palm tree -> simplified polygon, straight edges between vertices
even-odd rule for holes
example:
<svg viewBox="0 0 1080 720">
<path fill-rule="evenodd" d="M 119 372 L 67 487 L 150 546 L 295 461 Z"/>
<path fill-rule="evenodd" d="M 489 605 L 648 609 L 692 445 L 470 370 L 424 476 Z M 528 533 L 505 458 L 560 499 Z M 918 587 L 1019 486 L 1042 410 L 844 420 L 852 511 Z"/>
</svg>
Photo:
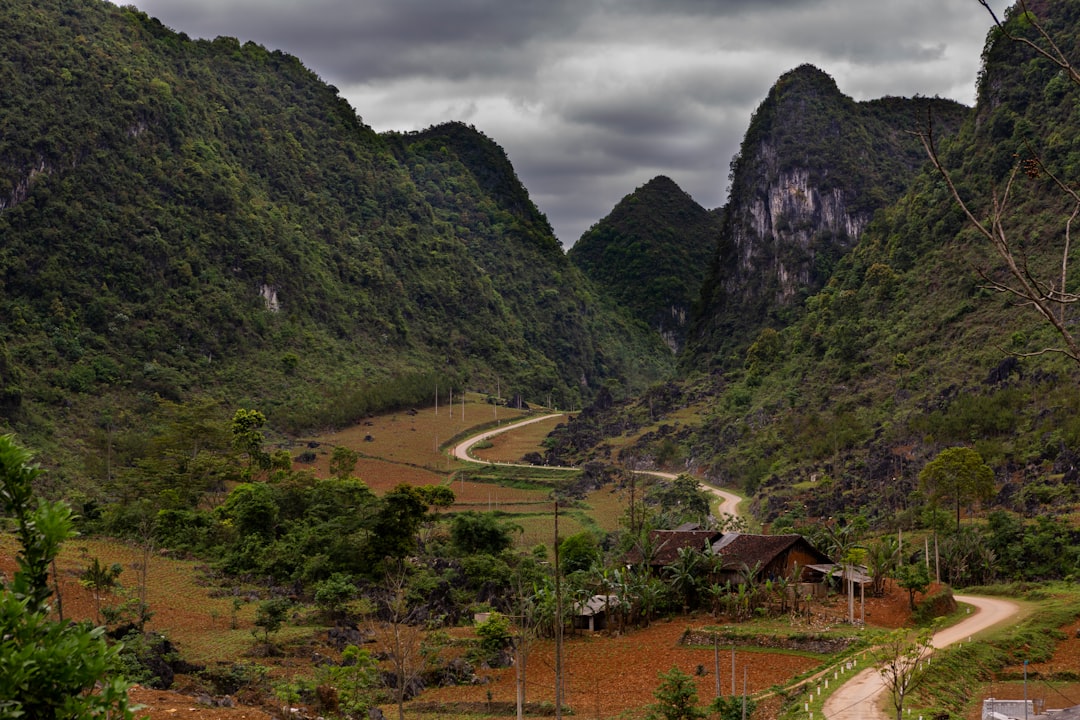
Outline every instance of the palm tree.
<svg viewBox="0 0 1080 720">
<path fill-rule="evenodd" d="M 884 594 L 885 581 L 897 566 L 900 558 L 899 541 L 891 536 L 885 536 L 869 547 L 866 557 L 869 574 L 872 578 L 871 590 L 872 594 L 879 597 Z"/>
<path fill-rule="evenodd" d="M 638 590 L 641 606 L 641 611 L 647 627 L 655 612 L 666 601 L 667 586 L 658 579 L 647 574 L 642 579 Z"/>
<path fill-rule="evenodd" d="M 609 568 L 601 562 L 595 562 L 590 568 L 588 572 L 596 590 L 596 594 L 602 594 L 605 598 L 604 613 L 610 613 L 611 598 L 612 592 L 611 592 L 615 585 L 614 572 L 618 571 Z"/>
<path fill-rule="evenodd" d="M 703 563 L 703 553 L 693 548 L 688 546 L 679 548 L 677 560 L 673 563 L 665 567 L 664 572 L 668 577 L 673 590 L 682 597 L 683 604 L 683 614 L 688 613 L 695 598 L 698 582 L 698 574 Z"/>
<path fill-rule="evenodd" d="M 849 603 L 849 622 L 854 624 L 854 582 L 852 571 L 858 552 L 864 548 L 859 542 L 860 530 L 855 523 L 847 523 L 843 527 L 833 526 L 826 526 L 826 532 L 827 552 L 834 561 L 843 566 L 847 581 L 847 591 Z"/>
</svg>

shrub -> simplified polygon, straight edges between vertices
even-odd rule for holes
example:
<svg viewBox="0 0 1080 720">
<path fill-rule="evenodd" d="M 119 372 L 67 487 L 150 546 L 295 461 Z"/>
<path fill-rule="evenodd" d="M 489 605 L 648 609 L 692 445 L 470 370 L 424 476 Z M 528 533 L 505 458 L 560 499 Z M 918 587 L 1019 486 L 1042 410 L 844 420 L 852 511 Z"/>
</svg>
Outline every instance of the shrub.
<svg viewBox="0 0 1080 720">
<path fill-rule="evenodd" d="M 21 549 L 17 569 L 11 581 L 0 586 L 0 717 L 107 717 L 132 718 L 127 702 L 128 682 L 121 676 L 118 649 L 107 644 L 102 627 L 51 620 L 51 591 L 48 581 L 48 570 L 62 543 L 73 535 L 71 510 L 65 503 L 34 500 L 32 483 L 41 471 L 30 465 L 31 454 L 16 444 L 11 435 L 0 436 L 0 510 L 15 518 Z"/>
<path fill-rule="evenodd" d="M 499 665 L 499 658 L 503 652 L 511 643 L 510 622 L 507 617 L 497 612 L 492 612 L 486 621 L 479 623 L 476 627 L 476 633 L 480 641 L 480 648 L 483 656 L 483 660 L 494 666 Z"/>
</svg>

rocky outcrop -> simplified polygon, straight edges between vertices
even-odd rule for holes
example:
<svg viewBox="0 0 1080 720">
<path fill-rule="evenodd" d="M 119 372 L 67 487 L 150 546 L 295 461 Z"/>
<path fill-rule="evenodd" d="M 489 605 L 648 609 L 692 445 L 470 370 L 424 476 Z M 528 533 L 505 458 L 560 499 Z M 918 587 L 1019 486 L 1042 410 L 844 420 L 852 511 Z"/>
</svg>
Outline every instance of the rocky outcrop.
<svg viewBox="0 0 1080 720">
<path fill-rule="evenodd" d="M 728 287 L 731 291 L 752 290 L 753 284 L 746 280 L 765 273 L 774 277 L 776 292 L 770 300 L 780 305 L 791 304 L 799 291 L 819 284 L 814 264 L 819 252 L 826 255 L 849 250 L 857 241 L 870 219 L 869 213 L 852 213 L 842 188 L 836 187 L 823 190 L 811 181 L 811 174 L 807 167 L 776 173 L 776 180 L 763 188 L 746 209 L 748 223 L 734 232 L 732 239 L 736 248 L 738 267 L 729 280 Z M 762 147 L 762 155 L 774 154 L 774 148 Z"/>
<path fill-rule="evenodd" d="M 926 158 L 913 131 L 929 110 L 942 134 L 954 131 L 969 109 L 948 100 L 887 98 L 859 103 L 842 94 L 830 76 L 808 64 L 782 75 L 755 113 L 738 156 L 732 161 L 731 190 L 716 253 L 690 332 L 688 365 L 710 360 L 716 364 L 739 362 L 746 347 L 763 328 L 782 324 L 797 315 L 804 299 L 824 286 L 838 260 L 856 245 L 875 212 L 899 198 Z"/>
</svg>

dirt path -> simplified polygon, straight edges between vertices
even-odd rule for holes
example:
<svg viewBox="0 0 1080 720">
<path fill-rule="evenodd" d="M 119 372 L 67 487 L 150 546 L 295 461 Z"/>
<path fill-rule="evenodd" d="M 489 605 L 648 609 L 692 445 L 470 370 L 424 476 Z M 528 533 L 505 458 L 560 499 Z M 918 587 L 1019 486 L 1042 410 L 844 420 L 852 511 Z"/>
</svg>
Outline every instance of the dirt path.
<svg viewBox="0 0 1080 720">
<path fill-rule="evenodd" d="M 890 716 L 882 707 L 886 691 L 881 676 L 875 668 L 869 668 L 860 672 L 847 682 L 827 700 L 823 708 L 823 715 L 826 720 L 889 720 Z M 957 595 L 956 601 L 972 605 L 977 609 L 974 614 L 953 626 L 936 633 L 933 637 L 933 646 L 939 649 L 955 642 L 965 640 L 975 634 L 1009 619 L 1019 611 L 1019 605 L 1009 601 L 995 598 Z"/>
<path fill-rule="evenodd" d="M 498 463 L 477 458 L 470 455 L 469 450 L 478 443 L 491 437 L 532 423 L 539 422 L 555 417 L 559 417 L 563 413 L 554 413 L 517 422 L 476 435 L 464 441 L 453 448 L 453 456 L 458 459 L 469 462 L 516 467 L 547 467 L 554 470 L 564 470 L 577 469 L 570 467 L 546 466 L 539 466 L 509 463 Z M 717 509 L 720 515 L 727 514 L 737 518 L 738 508 L 743 499 L 739 496 L 704 483 L 699 483 L 701 489 L 720 498 L 721 502 Z M 634 471 L 640 474 L 646 474 L 670 480 L 676 478 L 677 474 L 655 471 Z"/>
</svg>

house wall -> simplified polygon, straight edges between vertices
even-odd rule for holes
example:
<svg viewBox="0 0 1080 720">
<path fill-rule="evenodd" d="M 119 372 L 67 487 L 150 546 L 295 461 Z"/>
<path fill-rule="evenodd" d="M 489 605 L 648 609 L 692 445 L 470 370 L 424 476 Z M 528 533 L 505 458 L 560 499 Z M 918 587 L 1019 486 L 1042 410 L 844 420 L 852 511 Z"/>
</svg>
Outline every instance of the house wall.
<svg viewBox="0 0 1080 720">
<path fill-rule="evenodd" d="M 816 555 L 796 546 L 790 550 L 786 558 L 785 567 L 789 575 L 796 562 L 800 568 L 805 568 L 812 564 L 816 564 L 820 562 L 820 556 Z"/>
</svg>

